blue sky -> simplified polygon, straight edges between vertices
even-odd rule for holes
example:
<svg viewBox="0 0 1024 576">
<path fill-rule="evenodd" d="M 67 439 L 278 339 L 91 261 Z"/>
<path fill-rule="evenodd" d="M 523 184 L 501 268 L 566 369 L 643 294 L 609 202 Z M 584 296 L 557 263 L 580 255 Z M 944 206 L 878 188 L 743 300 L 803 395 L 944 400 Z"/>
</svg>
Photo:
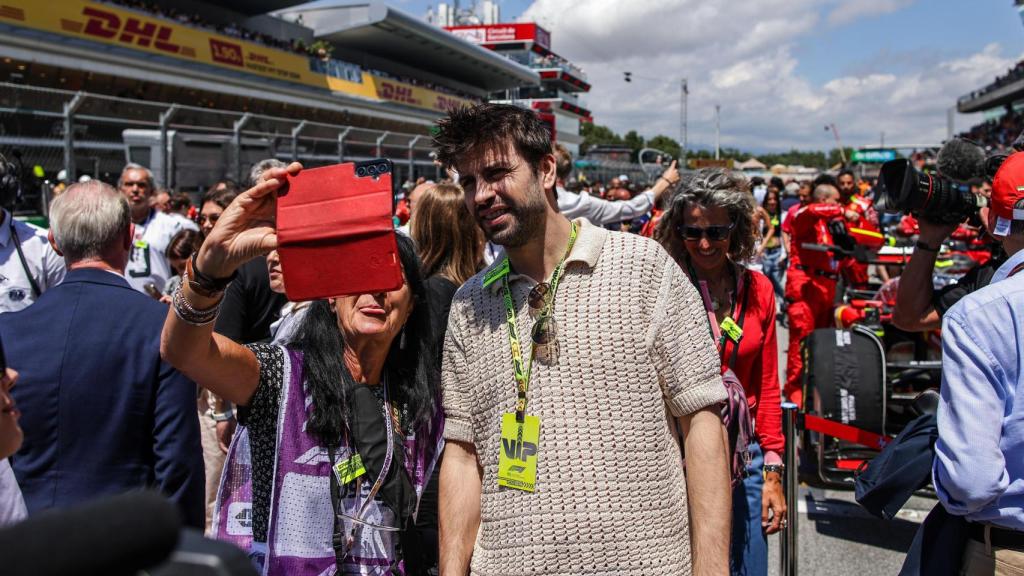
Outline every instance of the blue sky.
<svg viewBox="0 0 1024 576">
<path fill-rule="evenodd" d="M 824 30 L 802 41 L 794 53 L 800 60 L 799 72 L 816 82 L 825 82 L 836 74 L 854 74 L 872 70 L 904 72 L 929 59 L 950 58 L 975 52 L 992 42 L 997 42 L 1014 54 L 1024 51 L 1024 28 L 1010 0 L 920 0 L 896 12 L 867 19 L 833 30 Z"/>
<path fill-rule="evenodd" d="M 649 137 L 658 133 L 679 136 L 679 77 L 689 78 L 688 128 L 691 147 L 712 146 L 714 104 L 722 105 L 722 143 L 751 150 L 829 147 L 831 136 L 823 131 L 824 124 L 836 122 L 847 146 L 875 143 L 883 130 L 888 142 L 938 144 L 946 135 L 946 114 L 959 96 L 990 81 L 1024 55 L 1024 26 L 1010 0 L 629 0 L 506 0 L 501 3 L 503 20 L 526 19 L 540 22 L 552 32 L 553 49 L 583 66 L 594 88 L 583 103 L 593 111 L 596 121 L 623 132 L 633 128 Z M 433 2 L 406 0 L 395 4 L 421 17 Z M 623 69 L 662 80 L 625 84 L 621 79 Z M 955 127 L 962 130 L 981 120 L 979 116 L 956 115 Z"/>
</svg>

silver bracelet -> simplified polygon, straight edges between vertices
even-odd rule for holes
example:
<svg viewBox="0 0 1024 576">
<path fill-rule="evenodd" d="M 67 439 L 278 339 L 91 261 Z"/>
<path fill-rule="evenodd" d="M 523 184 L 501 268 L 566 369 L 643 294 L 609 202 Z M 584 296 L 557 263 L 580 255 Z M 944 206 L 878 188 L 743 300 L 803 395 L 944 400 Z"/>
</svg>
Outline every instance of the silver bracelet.
<svg viewBox="0 0 1024 576">
<path fill-rule="evenodd" d="M 211 309 L 199 310 L 193 307 L 184 296 L 183 291 L 184 282 L 177 287 L 174 293 L 172 300 L 172 307 L 177 317 L 184 322 L 193 326 L 203 326 L 211 323 L 216 319 L 221 303 L 219 300 Z"/>
</svg>

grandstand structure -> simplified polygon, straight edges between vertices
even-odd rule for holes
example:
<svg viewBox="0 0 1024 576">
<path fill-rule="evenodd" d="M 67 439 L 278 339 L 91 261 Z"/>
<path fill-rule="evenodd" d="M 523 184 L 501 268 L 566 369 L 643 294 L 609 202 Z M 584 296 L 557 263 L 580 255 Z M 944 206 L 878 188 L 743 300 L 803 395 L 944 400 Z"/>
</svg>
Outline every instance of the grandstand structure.
<svg viewBox="0 0 1024 576">
<path fill-rule="evenodd" d="M 957 102 L 957 110 L 961 113 L 985 112 L 1002 108 L 1009 110 L 1016 104 L 1024 101 L 1024 60 L 1006 73 L 985 86 L 959 98 Z"/>
<path fill-rule="evenodd" d="M 575 156 L 579 156 L 579 148 L 583 141 L 580 131 L 580 122 L 592 122 L 592 113 L 581 105 L 579 95 L 589 92 L 591 87 L 583 70 L 551 50 L 551 37 L 549 32 L 535 23 L 501 23 L 446 26 L 446 30 L 459 37 L 494 51 L 510 60 L 535 70 L 541 79 L 540 84 L 509 88 L 491 95 L 492 101 L 518 104 L 532 108 L 549 128 L 553 139 L 564 145 Z"/>
<path fill-rule="evenodd" d="M 153 167 L 160 185 L 193 192 L 223 177 L 244 181 L 250 162 L 270 156 L 314 166 L 382 156 L 395 160 L 397 182 L 438 173 L 430 155 L 430 130 L 436 119 L 453 105 L 481 101 L 496 92 L 540 85 L 538 72 L 378 1 L 321 3 L 310 9 L 288 0 L 207 1 L 189 0 L 56 0 L 52 1 L 4 0 L 0 6 L 0 151 L 20 150 L 26 164 L 39 165 L 51 180 L 63 168 L 71 181 L 84 174 L 112 181 L 128 158 Z"/>
<path fill-rule="evenodd" d="M 1024 60 L 1020 60 L 1012 67 L 989 83 L 957 99 L 956 110 L 961 113 L 983 113 L 986 121 L 971 128 L 962 135 L 978 142 L 991 149 L 1006 150 L 1024 129 L 1024 71 Z M 1024 0 L 1014 0 L 1014 5 L 1024 21 Z M 952 133 L 952 116 L 950 116 L 950 132 Z"/>
</svg>

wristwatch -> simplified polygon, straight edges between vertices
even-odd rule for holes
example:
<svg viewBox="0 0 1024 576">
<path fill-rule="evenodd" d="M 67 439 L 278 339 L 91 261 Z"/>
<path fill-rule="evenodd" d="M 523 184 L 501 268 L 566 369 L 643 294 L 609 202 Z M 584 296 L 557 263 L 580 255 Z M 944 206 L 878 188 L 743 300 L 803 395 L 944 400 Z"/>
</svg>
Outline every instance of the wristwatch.
<svg viewBox="0 0 1024 576">
<path fill-rule="evenodd" d="M 229 278 L 219 279 L 212 278 L 201 273 L 196 264 L 198 254 L 197 250 L 186 262 L 185 274 L 183 280 L 186 281 L 190 289 L 201 296 L 208 298 L 217 298 L 225 291 L 227 287 L 237 276 L 237 269 Z"/>
</svg>

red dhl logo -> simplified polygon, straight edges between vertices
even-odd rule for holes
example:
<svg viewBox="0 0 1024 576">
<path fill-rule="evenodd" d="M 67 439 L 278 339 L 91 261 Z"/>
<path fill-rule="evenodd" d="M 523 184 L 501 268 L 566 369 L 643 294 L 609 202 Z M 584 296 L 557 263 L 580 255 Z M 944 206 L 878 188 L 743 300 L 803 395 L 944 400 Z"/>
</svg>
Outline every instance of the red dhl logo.
<svg viewBox="0 0 1024 576">
<path fill-rule="evenodd" d="M 214 61 L 240 67 L 244 67 L 243 52 L 242 47 L 237 44 L 222 41 L 211 38 L 210 40 L 211 56 Z"/>
<path fill-rule="evenodd" d="M 171 42 L 172 28 L 134 17 L 123 20 L 116 14 L 92 7 L 84 7 L 82 13 L 87 19 L 83 32 L 84 34 L 105 39 L 116 39 L 118 42 L 146 47 L 152 46 L 159 50 L 176 54 L 181 52 L 181 47 Z"/>
<path fill-rule="evenodd" d="M 435 109 L 446 112 L 457 108 L 464 103 L 460 100 L 455 98 L 443 96 L 438 96 L 436 100 Z"/>
<path fill-rule="evenodd" d="M 397 102 L 418 105 L 419 101 L 415 98 L 411 87 L 397 86 L 387 82 L 381 82 L 381 97 L 385 99 Z"/>
</svg>

